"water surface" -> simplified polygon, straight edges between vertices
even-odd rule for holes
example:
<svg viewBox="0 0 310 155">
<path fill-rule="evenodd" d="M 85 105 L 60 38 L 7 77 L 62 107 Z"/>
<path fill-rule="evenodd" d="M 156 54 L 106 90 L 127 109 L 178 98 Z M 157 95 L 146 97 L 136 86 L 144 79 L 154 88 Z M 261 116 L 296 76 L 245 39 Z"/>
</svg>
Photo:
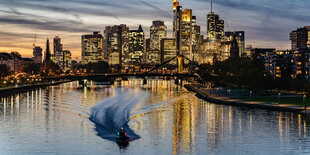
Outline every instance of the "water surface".
<svg viewBox="0 0 310 155">
<path fill-rule="evenodd" d="M 202 154 L 227 154 L 231 155 L 238 154 L 310 154 L 309 123 L 302 115 L 291 113 L 213 104 L 199 99 L 192 93 L 179 86 L 175 85 L 173 80 L 150 79 L 147 85 L 142 85 L 143 79 L 130 79 L 113 85 L 101 85 L 92 81 L 87 89 L 80 87 L 77 82 L 73 82 L 13 95 L 6 97 L 0 98 L 0 155 L 27 154 L 31 155 L 38 154 L 120 154 Z M 114 140 L 116 128 L 127 125 L 126 131 L 131 132 L 132 139 L 127 147 L 122 150 Z M 96 106 L 100 113 L 93 115 L 92 110 Z M 89 120 L 91 116 L 95 117 L 97 121 Z"/>
</svg>

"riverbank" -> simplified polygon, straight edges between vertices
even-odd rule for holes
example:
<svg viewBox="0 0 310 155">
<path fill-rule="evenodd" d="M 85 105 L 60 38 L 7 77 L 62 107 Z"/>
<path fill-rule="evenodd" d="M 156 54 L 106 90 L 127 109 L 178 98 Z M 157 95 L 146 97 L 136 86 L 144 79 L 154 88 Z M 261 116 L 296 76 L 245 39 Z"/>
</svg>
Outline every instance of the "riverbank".
<svg viewBox="0 0 310 155">
<path fill-rule="evenodd" d="M 310 108 L 306 108 L 301 106 L 286 104 L 277 104 L 265 102 L 248 101 L 244 101 L 236 99 L 232 99 L 227 97 L 215 97 L 208 95 L 208 94 L 204 89 L 204 87 L 197 86 L 192 84 L 184 85 L 184 86 L 188 91 L 196 92 L 198 97 L 210 102 L 218 104 L 230 105 L 235 106 L 244 106 L 253 108 L 270 109 L 280 111 L 284 111 L 300 113 L 309 113 Z"/>
<path fill-rule="evenodd" d="M 35 84 L 27 85 L 15 86 L 3 88 L 0 88 L 0 96 L 5 96 L 11 94 L 17 93 L 21 93 L 34 89 L 38 88 L 42 88 L 46 87 L 60 84 L 70 82 L 74 80 L 63 80 L 65 81 L 61 81 L 53 82 L 55 81 L 50 82 Z"/>
</svg>

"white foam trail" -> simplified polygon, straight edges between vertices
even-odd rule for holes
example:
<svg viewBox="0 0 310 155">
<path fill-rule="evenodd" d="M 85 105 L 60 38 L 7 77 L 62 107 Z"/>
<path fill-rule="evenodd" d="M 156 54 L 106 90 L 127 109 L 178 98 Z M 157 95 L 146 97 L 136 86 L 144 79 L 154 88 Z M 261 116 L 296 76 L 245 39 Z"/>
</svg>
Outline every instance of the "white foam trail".
<svg viewBox="0 0 310 155">
<path fill-rule="evenodd" d="M 91 108 L 90 120 L 97 124 L 96 125 L 104 128 L 104 131 L 100 129 L 100 132 L 96 129 L 99 135 L 103 137 L 102 135 L 109 135 L 113 134 L 118 131 L 121 127 L 127 127 L 126 132 L 130 135 L 131 131 L 132 131 L 132 135 L 135 135 L 133 131 L 128 127 L 128 122 L 130 121 L 130 117 L 131 109 L 135 107 L 136 105 L 144 100 L 148 97 L 148 93 L 142 90 L 140 90 L 137 92 L 131 89 L 126 89 L 122 91 L 120 90 L 122 89 L 116 89 L 116 95 L 112 97 L 106 99 L 97 105 Z"/>
</svg>

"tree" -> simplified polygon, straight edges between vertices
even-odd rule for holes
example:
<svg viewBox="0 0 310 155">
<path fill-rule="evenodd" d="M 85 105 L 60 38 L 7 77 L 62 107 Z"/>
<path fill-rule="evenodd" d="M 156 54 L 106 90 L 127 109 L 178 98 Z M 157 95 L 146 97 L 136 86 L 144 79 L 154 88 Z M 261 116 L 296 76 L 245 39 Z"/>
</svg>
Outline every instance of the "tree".
<svg viewBox="0 0 310 155">
<path fill-rule="evenodd" d="M 28 74 L 39 74 L 40 72 L 40 68 L 39 64 L 34 63 L 30 63 L 30 64 L 24 66 L 23 71 Z"/>
<path fill-rule="evenodd" d="M 0 77 L 4 77 L 10 75 L 10 71 L 8 67 L 6 67 L 8 66 L 4 64 L 0 64 Z"/>
</svg>

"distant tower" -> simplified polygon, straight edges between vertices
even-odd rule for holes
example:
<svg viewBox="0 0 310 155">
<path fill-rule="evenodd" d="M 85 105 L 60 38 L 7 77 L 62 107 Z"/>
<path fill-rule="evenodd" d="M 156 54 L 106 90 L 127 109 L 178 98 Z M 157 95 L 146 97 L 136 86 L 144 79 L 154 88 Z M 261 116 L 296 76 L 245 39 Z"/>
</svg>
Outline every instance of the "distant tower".
<svg viewBox="0 0 310 155">
<path fill-rule="evenodd" d="M 207 16 L 207 36 L 208 40 L 212 42 L 217 41 L 219 41 L 223 39 L 224 33 L 224 20 L 220 20 L 219 15 L 215 14 L 213 11 L 213 5 L 212 0 L 211 1 L 211 11 Z"/>
<path fill-rule="evenodd" d="M 33 49 L 33 59 L 35 63 L 42 63 L 42 48 L 38 46 L 35 46 Z"/>
<path fill-rule="evenodd" d="M 50 47 L 49 43 L 49 39 L 47 37 L 46 47 L 45 58 L 45 62 L 52 60 L 51 59 Z"/>
</svg>

